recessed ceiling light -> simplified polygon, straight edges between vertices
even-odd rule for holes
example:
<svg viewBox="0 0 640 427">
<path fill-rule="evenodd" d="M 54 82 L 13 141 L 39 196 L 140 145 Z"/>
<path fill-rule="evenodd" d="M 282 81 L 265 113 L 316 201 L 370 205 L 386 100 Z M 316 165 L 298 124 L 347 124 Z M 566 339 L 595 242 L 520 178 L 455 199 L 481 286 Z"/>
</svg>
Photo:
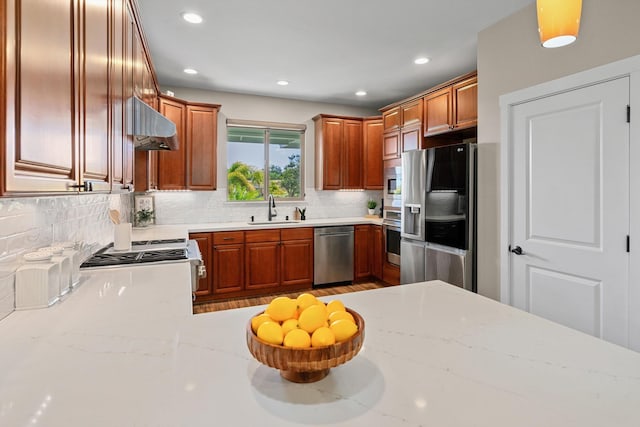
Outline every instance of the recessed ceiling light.
<svg viewBox="0 0 640 427">
<path fill-rule="evenodd" d="M 182 14 L 183 19 L 188 22 L 194 24 L 198 24 L 202 22 L 203 22 L 203 18 L 199 15 L 195 13 L 187 12 Z"/>
<path fill-rule="evenodd" d="M 286 86 L 290 83 L 288 81 L 284 80 L 278 80 L 277 83 L 278 85 L 282 86 Z"/>
<path fill-rule="evenodd" d="M 355 95 L 360 96 L 366 96 L 367 94 L 367 92 L 363 90 L 362 90 L 355 92 Z"/>
<path fill-rule="evenodd" d="M 414 63 L 420 65 L 428 63 L 430 60 L 429 58 L 425 57 L 419 57 L 414 60 Z"/>
<path fill-rule="evenodd" d="M 183 69 L 184 73 L 194 75 L 198 73 L 197 70 L 189 68 Z"/>
</svg>

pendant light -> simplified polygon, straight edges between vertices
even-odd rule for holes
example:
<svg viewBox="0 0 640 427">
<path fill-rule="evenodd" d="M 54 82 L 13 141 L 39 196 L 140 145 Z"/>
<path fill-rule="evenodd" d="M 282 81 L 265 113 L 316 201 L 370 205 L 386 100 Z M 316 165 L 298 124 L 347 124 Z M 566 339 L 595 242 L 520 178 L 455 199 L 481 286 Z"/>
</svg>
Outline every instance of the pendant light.
<svg viewBox="0 0 640 427">
<path fill-rule="evenodd" d="M 537 8 L 538 28 L 541 42 L 543 47 L 550 48 L 565 46 L 572 43 L 576 40 L 579 30 L 582 4 L 582 0 L 537 0 Z"/>
</svg>

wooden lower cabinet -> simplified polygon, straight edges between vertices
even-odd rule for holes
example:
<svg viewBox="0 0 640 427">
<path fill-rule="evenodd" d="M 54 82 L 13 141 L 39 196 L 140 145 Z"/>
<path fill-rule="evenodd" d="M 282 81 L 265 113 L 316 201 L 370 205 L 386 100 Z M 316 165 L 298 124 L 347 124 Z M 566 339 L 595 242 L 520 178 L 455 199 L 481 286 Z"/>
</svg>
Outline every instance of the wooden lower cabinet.
<svg viewBox="0 0 640 427">
<path fill-rule="evenodd" d="M 196 240 L 202 257 L 203 262 L 207 271 L 207 277 L 199 279 L 197 290 L 195 292 L 196 300 L 209 297 L 213 294 L 212 279 L 211 271 L 213 242 L 211 233 L 189 233 L 189 239 Z"/>
<path fill-rule="evenodd" d="M 371 225 L 356 225 L 354 229 L 354 280 L 361 280 L 369 278 L 371 275 L 371 258 L 370 235 Z"/>
<path fill-rule="evenodd" d="M 277 287 L 280 282 L 280 230 L 258 230 L 245 232 L 245 290 Z"/>
<path fill-rule="evenodd" d="M 294 229 L 281 229 L 281 236 L 282 240 L 281 245 L 281 282 L 282 286 L 293 287 L 301 286 L 311 288 L 313 281 L 314 253 L 313 228 L 296 228 Z"/>
<path fill-rule="evenodd" d="M 383 240 L 382 227 L 378 225 L 356 225 L 354 229 L 354 280 L 357 281 L 367 280 L 373 278 L 383 280 L 383 275 L 382 267 L 384 255 L 383 248 Z"/>
<path fill-rule="evenodd" d="M 216 232 L 212 233 L 191 233 L 190 237 L 198 242 L 207 271 L 207 278 L 201 279 L 196 295 L 195 303 L 203 303 L 218 299 L 264 295 L 281 291 L 310 290 L 313 283 L 313 228 L 293 228 L 285 229 Z"/>
<path fill-rule="evenodd" d="M 371 268 L 371 274 L 375 279 L 383 280 L 383 272 L 384 250 L 384 240 L 382 226 L 378 225 L 372 225 L 370 235 L 370 245 L 372 249 Z"/>
</svg>

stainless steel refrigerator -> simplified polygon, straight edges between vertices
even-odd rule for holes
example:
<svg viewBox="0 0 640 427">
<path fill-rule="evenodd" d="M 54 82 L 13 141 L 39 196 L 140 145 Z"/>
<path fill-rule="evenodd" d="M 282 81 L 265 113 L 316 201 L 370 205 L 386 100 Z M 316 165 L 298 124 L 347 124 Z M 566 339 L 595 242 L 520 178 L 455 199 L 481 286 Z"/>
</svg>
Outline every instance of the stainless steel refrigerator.
<svg viewBox="0 0 640 427">
<path fill-rule="evenodd" d="M 476 145 L 466 143 L 413 151 L 409 151 L 402 154 L 403 185 L 401 215 L 401 284 L 439 279 L 475 292 L 476 288 L 475 272 L 476 268 L 475 232 L 476 226 L 475 214 L 476 210 Z"/>
</svg>

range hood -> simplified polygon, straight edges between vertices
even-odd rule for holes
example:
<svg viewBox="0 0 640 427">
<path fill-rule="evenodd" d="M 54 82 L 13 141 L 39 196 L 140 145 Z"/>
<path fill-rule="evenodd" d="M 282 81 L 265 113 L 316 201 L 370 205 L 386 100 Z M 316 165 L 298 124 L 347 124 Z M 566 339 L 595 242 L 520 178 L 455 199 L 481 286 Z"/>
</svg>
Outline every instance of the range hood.
<svg viewBox="0 0 640 427">
<path fill-rule="evenodd" d="M 158 150 L 177 150 L 179 147 L 179 142 L 177 137 L 175 124 L 135 96 L 133 96 L 127 100 L 128 118 L 128 134 L 133 136 L 135 149 L 143 151 Z"/>
</svg>

